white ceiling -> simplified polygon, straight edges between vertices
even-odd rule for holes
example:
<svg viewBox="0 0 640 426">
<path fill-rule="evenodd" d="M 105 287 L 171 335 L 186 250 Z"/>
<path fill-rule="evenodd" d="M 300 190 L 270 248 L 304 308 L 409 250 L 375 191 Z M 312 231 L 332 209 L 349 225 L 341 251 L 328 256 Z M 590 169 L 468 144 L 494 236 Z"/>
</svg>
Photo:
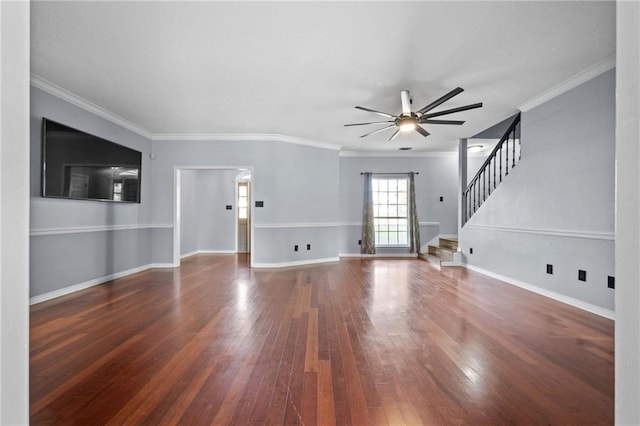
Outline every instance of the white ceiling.
<svg viewBox="0 0 640 426">
<path fill-rule="evenodd" d="M 344 150 L 395 150 L 405 145 L 417 151 L 454 151 L 457 138 L 472 136 L 516 112 L 517 107 L 615 53 L 615 2 L 399 2 L 32 2 L 31 59 L 32 73 L 79 96 L 155 134 L 279 134 L 341 145 Z M 344 128 L 345 123 L 376 121 L 381 117 L 354 109 L 355 104 L 392 113 L 400 113 L 400 90 L 410 89 L 417 110 L 459 85 L 466 90 L 437 109 L 445 109 L 482 101 L 485 107 L 440 118 L 467 120 L 463 127 L 424 125 L 433 135 L 402 134 L 389 144 L 390 130 L 362 140 L 357 136 L 377 127 Z"/>
</svg>

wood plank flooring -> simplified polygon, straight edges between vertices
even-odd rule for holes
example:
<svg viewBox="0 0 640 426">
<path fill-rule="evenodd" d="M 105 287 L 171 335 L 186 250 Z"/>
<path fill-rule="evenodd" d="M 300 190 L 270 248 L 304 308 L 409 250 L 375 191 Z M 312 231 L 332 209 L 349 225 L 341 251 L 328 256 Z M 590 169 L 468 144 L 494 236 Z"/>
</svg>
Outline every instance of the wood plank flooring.
<svg viewBox="0 0 640 426">
<path fill-rule="evenodd" d="M 251 270 L 245 257 L 232 255 L 197 255 L 184 260 L 181 268 L 150 270 L 31 307 L 30 407 L 32 424 L 120 424 L 249 425 L 286 424 L 323 425 L 574 424 L 613 424 L 614 362 L 614 322 L 461 268 L 437 269 L 425 261 L 398 259 L 344 259 L 337 263 L 286 269 Z"/>
</svg>

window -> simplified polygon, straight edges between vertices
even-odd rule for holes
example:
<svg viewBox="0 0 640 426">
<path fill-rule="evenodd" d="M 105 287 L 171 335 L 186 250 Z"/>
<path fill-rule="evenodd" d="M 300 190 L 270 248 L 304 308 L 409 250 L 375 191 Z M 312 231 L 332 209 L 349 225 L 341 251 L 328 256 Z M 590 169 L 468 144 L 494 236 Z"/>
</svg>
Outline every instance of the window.
<svg viewBox="0 0 640 426">
<path fill-rule="evenodd" d="M 408 178 L 381 178 L 373 177 L 372 183 L 375 237 L 376 246 L 388 247 L 399 246 L 404 247 L 408 246 L 409 237 L 408 234 Z"/>
<path fill-rule="evenodd" d="M 238 184 L 238 219 L 247 219 L 248 215 L 248 186 L 245 182 L 245 184 Z"/>
<path fill-rule="evenodd" d="M 122 201 L 123 184 L 122 181 L 115 181 L 113 184 L 113 195 L 112 199 L 115 201 Z"/>
</svg>

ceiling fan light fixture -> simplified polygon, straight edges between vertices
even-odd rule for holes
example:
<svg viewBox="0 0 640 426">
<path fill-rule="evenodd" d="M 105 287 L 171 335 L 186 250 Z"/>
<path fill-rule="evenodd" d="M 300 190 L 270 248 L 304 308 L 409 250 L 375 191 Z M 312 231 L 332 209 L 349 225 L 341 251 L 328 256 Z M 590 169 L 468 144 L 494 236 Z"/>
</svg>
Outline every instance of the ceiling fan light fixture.
<svg viewBox="0 0 640 426">
<path fill-rule="evenodd" d="M 413 117 L 403 117 L 398 120 L 398 126 L 400 131 L 403 132 L 407 132 L 414 131 L 416 128 L 417 124 L 417 120 Z"/>
</svg>

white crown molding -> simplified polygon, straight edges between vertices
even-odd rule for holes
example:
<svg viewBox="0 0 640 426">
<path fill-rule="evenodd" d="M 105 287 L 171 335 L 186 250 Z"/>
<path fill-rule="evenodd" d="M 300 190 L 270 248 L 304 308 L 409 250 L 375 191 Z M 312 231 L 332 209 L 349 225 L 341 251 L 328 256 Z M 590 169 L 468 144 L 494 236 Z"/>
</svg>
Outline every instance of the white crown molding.
<svg viewBox="0 0 640 426">
<path fill-rule="evenodd" d="M 568 296 L 558 293 L 530 284 L 508 277 L 484 269 L 470 264 L 462 264 L 466 268 L 504 282 L 561 302 L 609 319 L 615 320 L 615 312 L 611 310 Z"/>
<path fill-rule="evenodd" d="M 535 97 L 527 101 L 518 108 L 522 111 L 526 112 L 580 85 L 615 67 L 616 63 L 616 57 L 615 54 L 577 74 Z"/>
<path fill-rule="evenodd" d="M 278 134 L 189 134 L 173 133 L 171 134 L 153 134 L 151 138 L 154 141 L 170 141 L 174 142 L 193 141 L 228 142 L 257 142 L 272 141 L 288 143 L 338 151 L 341 149 L 341 145 L 325 142 L 316 141 L 308 139 Z"/>
<path fill-rule="evenodd" d="M 61 87 L 56 85 L 41 77 L 31 73 L 30 81 L 31 85 L 76 106 L 135 133 L 148 139 L 152 139 L 152 133 L 145 129 L 85 99 Z"/>
<path fill-rule="evenodd" d="M 341 225 L 338 223 L 328 222 L 326 223 L 270 223 L 254 224 L 254 228 L 259 229 L 269 229 L 292 228 L 322 228 L 337 227 Z"/>
<path fill-rule="evenodd" d="M 614 232 L 603 232 L 574 230 L 563 230 L 539 228 L 529 228 L 505 226 L 484 225 L 472 224 L 466 224 L 463 229 L 467 228 L 472 229 L 490 230 L 494 231 L 520 233 L 528 234 L 552 236 L 556 237 L 575 238 L 589 239 L 613 241 L 616 238 Z"/>
<path fill-rule="evenodd" d="M 393 151 L 340 151 L 339 156 L 342 157 L 422 157 L 445 158 L 457 158 L 458 154 L 457 151 L 451 152 L 432 152 L 418 151 L 414 152 L 408 151 L 399 151 L 401 152 Z"/>
<path fill-rule="evenodd" d="M 128 225 L 104 225 L 94 226 L 72 227 L 48 228 L 30 229 L 30 236 L 60 235 L 67 234 L 87 233 L 104 232 L 127 230 L 132 230 L 156 228 L 173 228 L 173 224 L 132 224 Z"/>
<path fill-rule="evenodd" d="M 291 267 L 309 265 L 313 264 L 335 262 L 339 262 L 339 257 L 332 257 L 330 258 L 325 258 L 304 260 L 287 262 L 271 263 L 257 263 L 253 264 L 252 268 L 276 268 Z"/>
<path fill-rule="evenodd" d="M 61 99 L 146 138 L 152 141 L 225 141 L 229 142 L 240 141 L 275 141 L 339 151 L 343 146 L 337 144 L 278 134 L 207 134 L 185 133 L 156 134 L 117 115 L 35 74 L 31 74 L 31 85 Z"/>
</svg>

